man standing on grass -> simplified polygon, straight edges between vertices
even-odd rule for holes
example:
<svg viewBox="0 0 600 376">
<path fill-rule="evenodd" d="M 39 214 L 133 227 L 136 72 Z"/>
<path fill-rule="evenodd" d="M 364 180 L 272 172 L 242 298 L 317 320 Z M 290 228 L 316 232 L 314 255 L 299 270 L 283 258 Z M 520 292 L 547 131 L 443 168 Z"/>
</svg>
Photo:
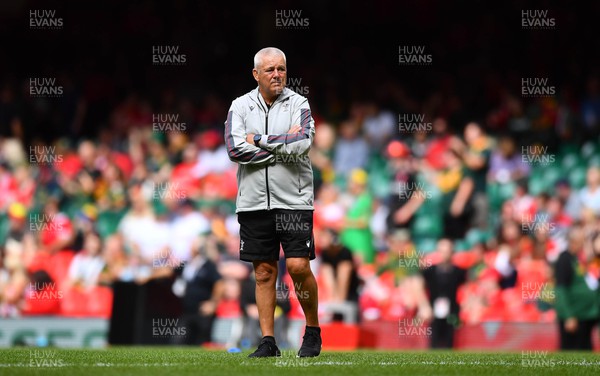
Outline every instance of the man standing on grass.
<svg viewBox="0 0 600 376">
<path fill-rule="evenodd" d="M 311 271 L 309 261 L 315 258 L 313 231 L 313 173 L 308 155 L 315 132 L 314 121 L 306 98 L 285 87 L 287 76 L 285 53 L 276 48 L 271 47 L 260 50 L 254 57 L 253 77 L 259 83 L 257 88 L 233 101 L 225 123 L 225 141 L 230 160 L 239 164 L 237 174 L 238 188 L 236 211 L 240 225 L 240 259 L 253 263 L 256 279 L 256 296 L 260 326 L 263 337 L 256 351 L 250 357 L 282 356 L 274 340 L 274 315 L 276 303 L 276 286 L 280 245 L 284 251 L 287 269 L 294 282 L 295 289 L 306 318 L 306 330 L 298 356 L 303 357 L 319 356 L 321 348 L 321 338 L 317 310 L 318 306 L 317 283 Z"/>
</svg>

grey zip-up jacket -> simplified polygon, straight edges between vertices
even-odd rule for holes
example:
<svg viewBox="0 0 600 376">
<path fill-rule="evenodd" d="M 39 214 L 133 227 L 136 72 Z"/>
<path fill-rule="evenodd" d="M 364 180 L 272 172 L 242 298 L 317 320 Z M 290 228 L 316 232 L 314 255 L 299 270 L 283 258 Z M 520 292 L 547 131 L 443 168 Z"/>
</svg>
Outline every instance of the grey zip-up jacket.
<svg viewBox="0 0 600 376">
<path fill-rule="evenodd" d="M 238 189 L 236 204 L 236 212 L 277 209 L 314 210 L 313 174 L 310 160 L 308 155 L 315 133 L 314 121 L 311 115 L 310 107 L 306 98 L 286 87 L 269 108 L 257 88 L 234 100 L 228 113 L 224 131 L 225 142 L 230 160 L 238 163 L 237 179 Z M 245 141 L 248 133 L 263 135 L 258 147 Z M 286 134 L 293 125 L 301 125 L 301 131 L 294 134 Z"/>
</svg>

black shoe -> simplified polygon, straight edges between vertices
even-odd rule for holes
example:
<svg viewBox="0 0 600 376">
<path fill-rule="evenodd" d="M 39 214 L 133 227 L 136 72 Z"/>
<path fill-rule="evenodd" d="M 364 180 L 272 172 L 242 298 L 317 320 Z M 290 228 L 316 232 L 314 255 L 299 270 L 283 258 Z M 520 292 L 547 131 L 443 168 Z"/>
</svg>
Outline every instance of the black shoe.
<svg viewBox="0 0 600 376">
<path fill-rule="evenodd" d="M 280 357 L 281 353 L 279 349 L 276 345 L 274 341 L 269 339 L 263 338 L 260 343 L 256 351 L 249 355 L 250 358 L 255 357 Z"/>
<path fill-rule="evenodd" d="M 319 355 L 321 351 L 322 343 L 320 332 L 320 328 L 311 328 L 307 327 L 304 334 L 303 339 L 302 345 L 298 353 L 298 357 L 315 357 Z"/>
</svg>

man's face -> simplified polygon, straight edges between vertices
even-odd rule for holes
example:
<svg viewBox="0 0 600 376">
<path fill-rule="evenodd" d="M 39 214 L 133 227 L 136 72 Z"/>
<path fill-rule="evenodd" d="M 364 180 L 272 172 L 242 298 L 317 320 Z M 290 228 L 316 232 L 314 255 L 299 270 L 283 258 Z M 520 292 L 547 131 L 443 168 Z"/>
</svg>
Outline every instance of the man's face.
<svg viewBox="0 0 600 376">
<path fill-rule="evenodd" d="M 285 87 L 287 75 L 286 65 L 283 56 L 278 54 L 268 54 L 262 56 L 262 60 L 257 69 L 253 69 L 253 75 L 259 86 L 259 89 L 263 95 L 265 97 L 273 99 L 281 93 Z"/>
</svg>

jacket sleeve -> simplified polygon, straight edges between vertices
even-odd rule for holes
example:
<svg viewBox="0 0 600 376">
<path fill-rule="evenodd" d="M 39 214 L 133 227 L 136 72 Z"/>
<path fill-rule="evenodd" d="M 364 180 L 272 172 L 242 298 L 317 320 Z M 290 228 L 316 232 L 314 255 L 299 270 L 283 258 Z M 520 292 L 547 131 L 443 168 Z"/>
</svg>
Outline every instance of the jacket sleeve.
<svg viewBox="0 0 600 376">
<path fill-rule="evenodd" d="M 303 155 L 308 154 L 314 137 L 315 132 L 314 121 L 311 115 L 311 111 L 307 99 L 304 99 L 293 113 L 292 121 L 292 125 L 300 125 L 301 129 L 299 133 L 291 134 L 263 135 L 259 143 L 260 147 L 275 154 L 296 155 Z"/>
<path fill-rule="evenodd" d="M 264 165 L 269 164 L 275 157 L 270 151 L 260 148 L 246 141 L 246 129 L 242 115 L 236 102 L 234 101 L 231 106 L 225 122 L 225 128 L 224 137 L 229 159 L 234 162 L 241 164 Z"/>
</svg>

